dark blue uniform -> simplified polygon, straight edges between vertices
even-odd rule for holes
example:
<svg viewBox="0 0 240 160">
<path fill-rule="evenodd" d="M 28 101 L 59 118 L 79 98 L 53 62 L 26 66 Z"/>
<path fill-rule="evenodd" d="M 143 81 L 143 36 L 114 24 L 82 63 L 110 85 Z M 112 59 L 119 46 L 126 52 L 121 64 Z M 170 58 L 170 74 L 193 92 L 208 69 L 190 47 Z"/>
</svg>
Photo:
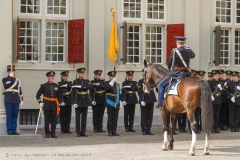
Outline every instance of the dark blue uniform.
<svg viewBox="0 0 240 160">
<path fill-rule="evenodd" d="M 18 134 L 16 130 L 17 128 L 17 124 L 19 108 L 19 105 L 23 100 L 21 87 L 20 85 L 21 83 L 19 78 L 15 78 L 8 76 L 2 79 L 2 81 L 3 85 L 5 89 L 4 95 L 4 100 L 6 112 L 6 121 L 7 131 L 9 135 L 14 134 Z"/>
<path fill-rule="evenodd" d="M 91 101 L 95 101 L 96 103 L 96 105 L 92 105 L 93 115 L 93 120 L 94 132 L 106 132 L 104 131 L 103 130 L 103 120 L 105 108 L 105 104 L 106 100 L 105 96 L 104 81 L 105 80 L 98 79 L 100 80 L 95 79 L 91 81 L 91 83 L 93 87 L 94 88 L 90 91 L 90 95 Z M 99 86 L 96 86 L 92 84 L 99 83 Z"/>
<path fill-rule="evenodd" d="M 60 118 L 61 132 L 64 133 L 71 133 L 70 131 L 71 115 L 72 110 L 71 103 L 71 98 L 72 86 L 72 82 L 70 81 L 60 81 L 62 82 L 58 82 L 59 87 L 60 85 L 60 93 L 63 100 L 65 104 L 65 106 L 60 106 Z M 67 86 L 65 87 L 61 87 L 62 86 Z"/>
<path fill-rule="evenodd" d="M 141 111 L 141 127 L 143 135 L 148 134 L 154 134 L 150 132 L 152 131 L 151 130 L 153 115 L 154 107 L 154 103 L 157 102 L 155 94 L 153 89 L 155 88 L 151 87 L 150 89 L 150 91 L 149 93 L 145 93 L 143 90 L 143 84 L 144 80 L 142 79 L 141 78 L 138 82 L 138 90 L 139 100 Z M 141 104 L 142 101 L 146 103 L 145 107 L 144 105 L 143 107 Z"/>
</svg>

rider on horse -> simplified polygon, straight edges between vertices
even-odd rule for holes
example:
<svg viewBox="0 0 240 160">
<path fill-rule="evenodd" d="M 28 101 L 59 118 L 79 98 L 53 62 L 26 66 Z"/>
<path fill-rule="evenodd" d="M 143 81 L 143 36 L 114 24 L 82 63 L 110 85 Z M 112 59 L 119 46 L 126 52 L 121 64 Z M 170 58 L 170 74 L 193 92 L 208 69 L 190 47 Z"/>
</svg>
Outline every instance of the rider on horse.
<svg viewBox="0 0 240 160">
<path fill-rule="evenodd" d="M 169 72 L 167 76 L 162 79 L 158 85 L 158 104 L 155 108 L 159 108 L 163 107 L 163 101 L 165 89 L 168 86 L 170 79 L 175 80 L 179 80 L 186 76 L 188 71 L 190 60 L 190 58 L 194 58 L 195 57 L 195 53 L 185 44 L 185 37 L 175 36 L 177 48 L 174 48 L 171 52 L 171 54 L 168 62 L 168 66 Z M 180 54 L 181 56 L 178 55 Z"/>
</svg>

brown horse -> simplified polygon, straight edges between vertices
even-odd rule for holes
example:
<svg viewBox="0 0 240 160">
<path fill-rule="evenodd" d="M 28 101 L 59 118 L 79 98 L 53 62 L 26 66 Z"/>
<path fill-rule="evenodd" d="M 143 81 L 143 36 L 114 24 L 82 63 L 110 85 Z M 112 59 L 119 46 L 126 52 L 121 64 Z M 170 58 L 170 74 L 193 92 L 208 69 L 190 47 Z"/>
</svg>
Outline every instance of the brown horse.
<svg viewBox="0 0 240 160">
<path fill-rule="evenodd" d="M 164 141 L 161 150 L 168 150 L 168 149 L 172 150 L 174 141 L 173 136 L 174 122 L 175 118 L 175 114 L 187 113 L 188 118 L 191 124 L 192 134 L 192 141 L 190 149 L 187 155 L 195 155 L 195 149 L 197 125 L 195 118 L 195 111 L 198 106 L 200 106 L 201 110 L 202 129 L 205 131 L 205 143 L 204 154 L 207 155 L 209 154 L 209 134 L 211 133 L 213 124 L 213 113 L 211 97 L 211 93 L 209 85 L 207 82 L 197 77 L 188 77 L 184 78 L 179 82 L 177 90 L 179 95 L 178 96 L 174 95 L 167 95 L 164 101 L 163 108 L 159 110 L 163 123 Z M 168 70 L 160 65 L 156 64 L 148 64 L 144 61 L 145 68 L 144 75 L 145 88 L 149 88 L 147 87 L 154 84 L 157 86 L 161 79 L 167 75 Z M 167 126 L 167 113 L 170 113 L 170 126 Z M 168 129 L 170 129 L 170 142 L 168 145 L 167 132 Z"/>
</svg>

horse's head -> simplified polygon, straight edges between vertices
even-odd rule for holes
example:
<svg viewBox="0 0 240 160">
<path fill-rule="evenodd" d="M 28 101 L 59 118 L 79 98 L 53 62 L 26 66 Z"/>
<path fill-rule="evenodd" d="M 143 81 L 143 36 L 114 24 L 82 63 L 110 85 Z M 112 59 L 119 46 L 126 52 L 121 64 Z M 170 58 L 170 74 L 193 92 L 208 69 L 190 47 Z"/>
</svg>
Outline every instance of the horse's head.
<svg viewBox="0 0 240 160">
<path fill-rule="evenodd" d="M 143 76 L 144 82 L 147 86 L 152 85 L 157 85 L 160 81 L 161 79 L 167 75 L 168 71 L 167 69 L 158 64 L 151 64 L 150 62 L 148 65 L 146 60 L 144 60 L 144 67 L 145 65 Z"/>
</svg>

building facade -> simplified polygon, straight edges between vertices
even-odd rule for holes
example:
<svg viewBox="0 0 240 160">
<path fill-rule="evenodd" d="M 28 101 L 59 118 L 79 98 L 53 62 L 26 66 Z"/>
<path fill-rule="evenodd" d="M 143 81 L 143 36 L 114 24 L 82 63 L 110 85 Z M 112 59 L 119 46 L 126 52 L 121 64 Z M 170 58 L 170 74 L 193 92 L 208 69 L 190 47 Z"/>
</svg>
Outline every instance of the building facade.
<svg viewBox="0 0 240 160">
<path fill-rule="evenodd" d="M 76 69 L 82 67 L 87 68 L 85 78 L 89 79 L 93 79 L 93 71 L 97 69 L 103 70 L 102 78 L 108 79 L 107 72 L 113 69 L 113 64 L 107 56 L 110 30 L 112 18 L 110 10 L 112 6 L 117 10 L 116 18 L 120 49 L 117 55 L 116 67 L 117 75 L 117 82 L 121 84 L 125 78 L 127 70 L 135 70 L 134 80 L 138 80 L 142 78 L 141 71 L 143 68 L 143 60 L 145 59 L 149 62 L 162 64 L 166 66 L 166 62 L 169 56 L 171 49 L 176 46 L 173 37 L 179 35 L 187 37 L 187 45 L 195 52 L 196 56 L 191 62 L 191 68 L 198 70 L 202 70 L 209 71 L 213 69 L 223 69 L 238 70 L 240 63 L 240 0 L 194 0 L 0 0 L 0 50 L 2 55 L 0 61 L 1 68 L 0 73 L 2 77 L 6 76 L 6 66 L 10 64 L 9 51 L 13 56 L 13 63 L 16 67 L 16 75 L 21 78 L 24 100 L 24 105 L 21 107 L 19 123 L 22 125 L 33 126 L 35 125 L 39 107 L 37 102 L 35 96 L 40 84 L 47 81 L 45 75 L 46 71 L 52 70 L 56 71 L 55 81 L 60 81 L 60 72 L 64 70 L 70 70 L 69 80 L 74 80 L 76 76 Z M 6 120 L 4 102 L 3 97 L 0 100 L 0 128 L 5 127 Z M 137 108 L 135 115 L 135 124 L 140 124 L 140 108 Z M 158 124 L 159 111 L 155 109 L 154 114 L 155 119 L 154 123 Z M 123 123 L 123 110 L 120 110 L 120 119 L 119 123 Z M 89 119 L 88 124 L 91 125 L 91 108 L 89 108 Z M 75 124 L 74 115 L 75 115 L 73 110 L 72 119 L 72 123 Z M 216 37 L 221 38 L 217 45 Z M 2 85 L 0 90 L 4 90 Z M 1 131 L 1 135 L 6 131 Z"/>
</svg>

